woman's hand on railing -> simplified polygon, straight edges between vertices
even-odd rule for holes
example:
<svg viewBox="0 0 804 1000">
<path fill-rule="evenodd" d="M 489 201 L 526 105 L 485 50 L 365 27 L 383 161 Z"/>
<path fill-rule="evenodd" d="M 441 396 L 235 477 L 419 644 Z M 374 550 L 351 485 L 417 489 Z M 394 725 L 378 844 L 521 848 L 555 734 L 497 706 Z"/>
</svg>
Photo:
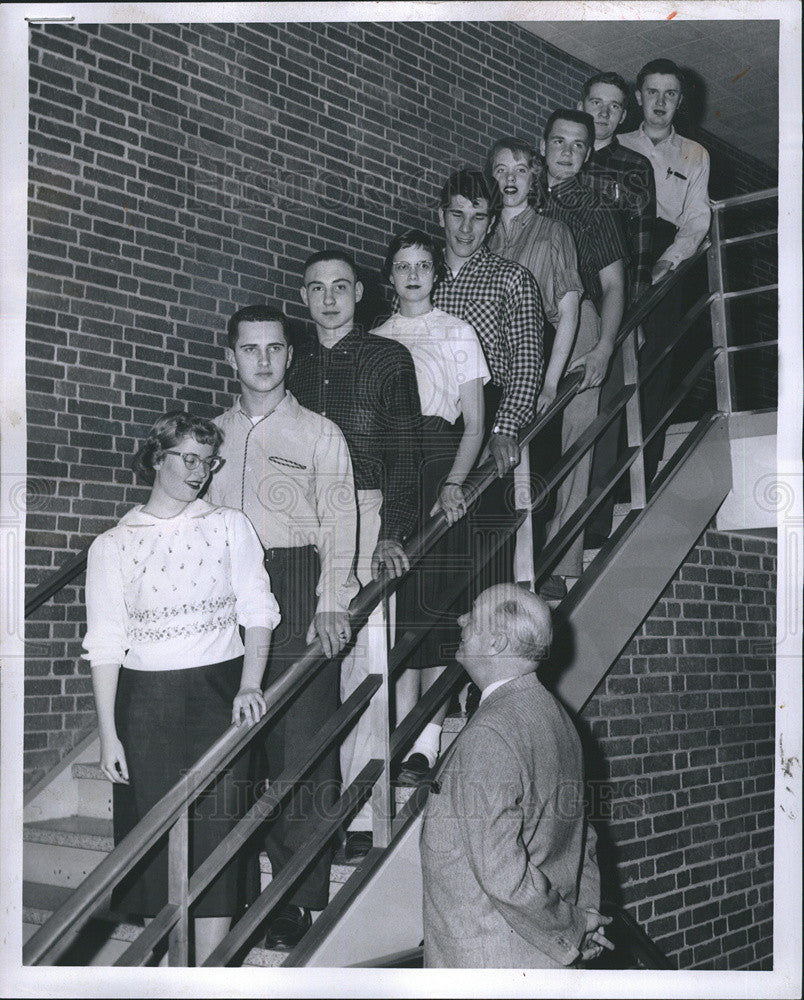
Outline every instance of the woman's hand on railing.
<svg viewBox="0 0 804 1000">
<path fill-rule="evenodd" d="M 573 371 L 583 367 L 584 375 L 578 387 L 578 393 L 590 388 L 595 388 L 601 385 L 607 376 L 612 350 L 599 343 L 591 350 L 577 358 L 569 367 L 568 371 Z"/>
<path fill-rule="evenodd" d="M 114 783 L 128 783 L 129 777 L 124 747 L 115 733 L 107 737 L 101 736 L 100 741 L 100 767 L 106 777 Z"/>
<path fill-rule="evenodd" d="M 438 499 L 429 512 L 431 517 L 436 515 L 440 511 L 444 511 L 448 524 L 452 525 L 466 513 L 466 503 L 463 488 L 459 483 L 448 482 L 442 487 Z"/>
<path fill-rule="evenodd" d="M 244 724 L 250 726 L 256 723 L 267 712 L 267 705 L 262 691 L 258 688 L 242 688 L 236 695 L 233 702 L 232 723 L 238 727 Z"/>
<path fill-rule="evenodd" d="M 539 415 L 546 411 L 553 403 L 557 394 L 558 389 L 558 385 L 549 384 L 546 380 L 536 402 L 535 413 Z"/>
<path fill-rule="evenodd" d="M 672 263 L 666 260 L 659 260 L 654 266 L 651 273 L 651 279 L 653 284 L 656 284 L 672 270 Z"/>
<path fill-rule="evenodd" d="M 351 625 L 348 613 L 343 611 L 327 612 L 323 611 L 316 613 L 306 636 L 306 640 L 309 645 L 317 635 L 321 643 L 324 655 L 329 659 L 337 655 L 344 647 L 351 637 Z"/>
</svg>

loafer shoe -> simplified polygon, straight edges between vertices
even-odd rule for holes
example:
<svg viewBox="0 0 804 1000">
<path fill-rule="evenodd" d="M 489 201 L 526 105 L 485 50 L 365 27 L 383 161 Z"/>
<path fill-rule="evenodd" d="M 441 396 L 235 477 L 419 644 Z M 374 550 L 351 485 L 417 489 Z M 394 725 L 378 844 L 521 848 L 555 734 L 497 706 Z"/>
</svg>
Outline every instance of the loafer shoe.
<svg viewBox="0 0 804 1000">
<path fill-rule="evenodd" d="M 562 601 L 567 595 L 567 586 L 563 577 L 558 575 L 551 575 L 542 584 L 539 589 L 539 596 L 546 601 Z"/>
<path fill-rule="evenodd" d="M 373 845 L 373 837 L 371 831 L 349 831 L 346 835 L 346 839 L 344 847 L 344 856 L 346 864 L 352 864 L 363 860 L 371 849 Z"/>
<path fill-rule="evenodd" d="M 286 903 L 277 908 L 269 922 L 266 932 L 265 947 L 269 950 L 277 950 L 281 951 L 290 950 L 295 947 L 310 928 L 312 923 L 310 909 L 293 904 Z"/>
<path fill-rule="evenodd" d="M 415 787 L 422 783 L 429 773 L 430 769 L 430 765 L 426 755 L 419 752 L 413 752 L 408 759 L 404 761 L 401 769 L 396 779 L 395 784 L 400 787 Z"/>
</svg>

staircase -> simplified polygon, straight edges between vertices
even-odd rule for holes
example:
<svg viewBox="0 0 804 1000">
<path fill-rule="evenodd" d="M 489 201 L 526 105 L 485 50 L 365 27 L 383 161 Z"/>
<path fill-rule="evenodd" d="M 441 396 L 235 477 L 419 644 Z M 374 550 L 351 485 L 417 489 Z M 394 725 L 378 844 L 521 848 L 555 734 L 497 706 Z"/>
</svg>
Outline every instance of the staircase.
<svg viewBox="0 0 804 1000">
<path fill-rule="evenodd" d="M 23 944 L 42 925 L 84 879 L 113 848 L 112 807 L 112 785 L 102 773 L 98 762 L 99 744 L 95 734 L 79 747 L 74 759 L 27 803 L 23 834 Z M 141 920 L 127 921 L 121 914 L 112 912 L 107 899 L 103 908 L 85 927 L 59 964 L 82 966 L 112 966 L 144 928 Z M 252 947 L 243 959 L 242 967 L 279 967 L 288 959 L 288 952 Z M 332 864 L 330 875 L 330 903 L 354 873 L 358 864 Z M 464 718 L 454 715 L 445 721 L 442 749 L 446 748 L 463 726 Z M 264 852 L 260 857 L 261 890 L 271 881 L 270 862 Z M 414 789 L 397 789 L 397 809 L 401 808 Z M 59 799 L 65 808 L 73 811 L 61 813 Z M 47 818 L 31 818 L 41 813 L 49 814 Z"/>
</svg>

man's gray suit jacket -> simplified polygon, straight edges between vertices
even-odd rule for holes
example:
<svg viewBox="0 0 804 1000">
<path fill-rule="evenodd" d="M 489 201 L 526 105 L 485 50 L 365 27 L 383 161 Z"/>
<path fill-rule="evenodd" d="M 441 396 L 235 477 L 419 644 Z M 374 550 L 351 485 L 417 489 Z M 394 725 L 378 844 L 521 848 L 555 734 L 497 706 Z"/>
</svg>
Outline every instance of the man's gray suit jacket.
<svg viewBox="0 0 804 1000">
<path fill-rule="evenodd" d="M 600 906 L 600 883 L 595 851 L 596 837 L 584 814 L 582 753 L 579 737 L 567 713 L 532 673 L 504 683 L 484 700 L 460 736 L 428 800 L 421 834 L 421 850 L 424 885 L 425 967 L 558 968 L 576 961 L 585 930 L 584 908 Z"/>
</svg>

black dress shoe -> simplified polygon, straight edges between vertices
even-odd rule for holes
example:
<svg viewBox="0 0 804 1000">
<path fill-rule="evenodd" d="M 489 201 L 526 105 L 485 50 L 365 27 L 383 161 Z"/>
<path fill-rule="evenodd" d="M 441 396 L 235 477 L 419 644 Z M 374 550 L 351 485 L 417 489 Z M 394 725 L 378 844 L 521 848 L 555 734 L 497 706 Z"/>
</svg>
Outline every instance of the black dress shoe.
<svg viewBox="0 0 804 1000">
<path fill-rule="evenodd" d="M 400 771 L 394 783 L 400 787 L 417 787 L 428 776 L 430 769 L 430 765 L 426 755 L 419 752 L 415 752 L 404 762 Z"/>
<path fill-rule="evenodd" d="M 346 839 L 344 847 L 344 857 L 347 864 L 352 864 L 364 859 L 373 845 L 373 837 L 371 831 L 349 831 L 346 835 Z"/>
<path fill-rule="evenodd" d="M 265 946 L 268 950 L 277 950 L 281 951 L 290 950 L 297 945 L 304 935 L 311 927 L 312 921 L 310 909 L 293 904 L 286 903 L 279 906 L 270 920 L 266 931 Z"/>
</svg>

